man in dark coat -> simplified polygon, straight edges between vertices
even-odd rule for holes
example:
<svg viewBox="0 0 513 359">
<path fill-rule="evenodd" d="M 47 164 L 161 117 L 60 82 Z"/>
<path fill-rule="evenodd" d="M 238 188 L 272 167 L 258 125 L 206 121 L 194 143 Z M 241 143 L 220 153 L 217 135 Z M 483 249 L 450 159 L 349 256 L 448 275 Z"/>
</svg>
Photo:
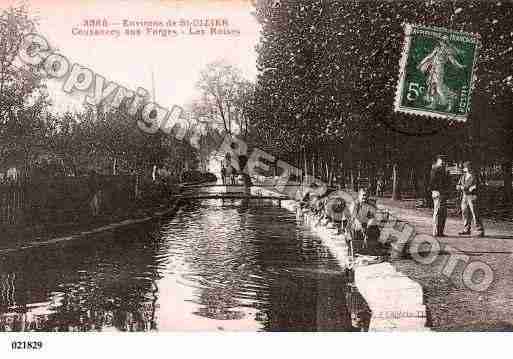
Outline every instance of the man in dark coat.
<svg viewBox="0 0 513 359">
<path fill-rule="evenodd" d="M 478 204 L 478 194 L 479 178 L 473 171 L 471 163 L 467 161 L 464 164 L 463 169 L 464 173 L 461 177 L 458 184 L 457 189 L 462 192 L 462 199 L 461 206 L 464 225 L 463 231 L 458 233 L 461 235 L 467 235 L 471 233 L 471 224 L 473 220 L 479 236 L 484 238 L 484 229 L 479 215 Z"/>
<path fill-rule="evenodd" d="M 226 173 L 226 169 L 223 163 L 221 166 L 221 176 L 223 185 L 226 185 L 227 184 Z"/>
<path fill-rule="evenodd" d="M 438 155 L 431 171 L 430 188 L 433 200 L 433 236 L 438 237 L 443 237 L 447 215 L 447 201 L 450 185 L 450 178 L 446 168 L 445 159 L 445 155 Z"/>
</svg>

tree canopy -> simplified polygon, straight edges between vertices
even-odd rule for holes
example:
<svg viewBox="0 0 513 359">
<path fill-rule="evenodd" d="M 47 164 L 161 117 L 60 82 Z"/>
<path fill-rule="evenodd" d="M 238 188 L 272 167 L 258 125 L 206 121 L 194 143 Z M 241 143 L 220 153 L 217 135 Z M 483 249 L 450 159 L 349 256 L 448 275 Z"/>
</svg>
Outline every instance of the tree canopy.
<svg viewBox="0 0 513 359">
<path fill-rule="evenodd" d="M 456 161 L 473 156 L 480 160 L 507 159 L 511 162 L 511 124 L 513 76 L 512 40 L 513 2 L 461 1 L 457 0 L 397 1 L 290 1 L 282 0 L 277 2 L 257 1 L 255 14 L 262 26 L 262 35 L 258 50 L 258 77 L 256 86 L 254 123 L 263 146 L 280 156 L 296 159 L 305 153 L 328 162 L 333 161 L 351 169 L 363 164 L 376 170 L 388 164 L 401 163 L 403 167 L 421 163 L 425 167 L 437 152 L 448 152 Z M 395 113 L 392 108 L 399 74 L 399 64 L 404 38 L 403 23 L 413 23 L 479 33 L 482 43 L 474 92 L 471 118 L 465 123 Z"/>
</svg>

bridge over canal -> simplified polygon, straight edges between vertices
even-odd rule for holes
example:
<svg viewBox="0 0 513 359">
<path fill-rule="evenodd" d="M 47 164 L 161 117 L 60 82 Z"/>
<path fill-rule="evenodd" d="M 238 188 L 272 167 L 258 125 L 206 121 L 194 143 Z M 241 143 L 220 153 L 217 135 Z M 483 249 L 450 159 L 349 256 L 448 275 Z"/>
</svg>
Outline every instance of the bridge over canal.
<svg viewBox="0 0 513 359">
<path fill-rule="evenodd" d="M 289 197 L 278 193 L 270 195 L 268 190 L 265 195 L 259 192 L 257 186 L 253 186 L 248 189 L 241 185 L 205 184 L 207 185 L 194 185 L 184 186 L 182 194 L 177 197 L 180 200 L 184 201 L 191 200 L 209 200 L 213 199 L 228 200 L 277 200 L 279 205 L 281 206 L 281 201 L 284 200 L 291 199 Z"/>
</svg>

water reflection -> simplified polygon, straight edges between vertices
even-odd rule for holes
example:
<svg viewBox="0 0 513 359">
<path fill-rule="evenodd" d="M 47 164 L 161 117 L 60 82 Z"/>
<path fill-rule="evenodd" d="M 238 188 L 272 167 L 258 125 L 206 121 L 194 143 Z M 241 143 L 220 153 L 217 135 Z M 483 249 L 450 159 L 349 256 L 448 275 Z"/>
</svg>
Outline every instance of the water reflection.
<svg viewBox="0 0 513 359">
<path fill-rule="evenodd" d="M 252 330 L 285 331 L 352 330 L 350 314 L 346 306 L 346 287 L 343 273 L 325 247 L 303 227 L 297 223 L 294 215 L 269 203 L 259 203 L 237 200 L 192 202 L 169 220 L 135 227 L 115 233 L 108 233 L 67 246 L 42 248 L 4 256 L 0 260 L 1 287 L 0 310 L 0 331 L 120 331 L 183 330 Z"/>
</svg>

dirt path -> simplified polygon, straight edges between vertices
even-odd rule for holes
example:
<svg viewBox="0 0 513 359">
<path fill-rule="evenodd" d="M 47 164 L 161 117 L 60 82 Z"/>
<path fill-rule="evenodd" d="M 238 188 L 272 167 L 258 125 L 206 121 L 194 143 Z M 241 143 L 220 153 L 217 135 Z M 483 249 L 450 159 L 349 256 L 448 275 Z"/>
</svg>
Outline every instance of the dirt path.
<svg viewBox="0 0 513 359">
<path fill-rule="evenodd" d="M 458 232 L 462 230 L 462 221 L 458 218 L 449 218 L 446 227 L 446 237 L 438 239 L 442 249 L 434 262 L 427 265 L 419 263 L 410 258 L 393 260 L 393 264 L 397 269 L 420 283 L 424 291 L 424 302 L 427 307 L 428 323 L 434 330 L 471 330 L 475 331 L 486 330 L 502 330 L 513 331 L 513 223 L 485 220 L 486 238 L 459 236 Z M 431 217 L 428 211 L 414 209 L 411 202 L 395 201 L 380 199 L 377 204 L 390 210 L 400 219 L 413 225 L 417 233 L 429 235 L 431 231 Z M 480 293 L 465 287 L 462 274 L 467 265 L 474 261 L 485 262 L 492 270 L 494 279 L 490 287 Z M 450 257 L 454 259 L 457 254 L 462 256 L 454 270 L 448 276 L 443 272 Z"/>
</svg>

